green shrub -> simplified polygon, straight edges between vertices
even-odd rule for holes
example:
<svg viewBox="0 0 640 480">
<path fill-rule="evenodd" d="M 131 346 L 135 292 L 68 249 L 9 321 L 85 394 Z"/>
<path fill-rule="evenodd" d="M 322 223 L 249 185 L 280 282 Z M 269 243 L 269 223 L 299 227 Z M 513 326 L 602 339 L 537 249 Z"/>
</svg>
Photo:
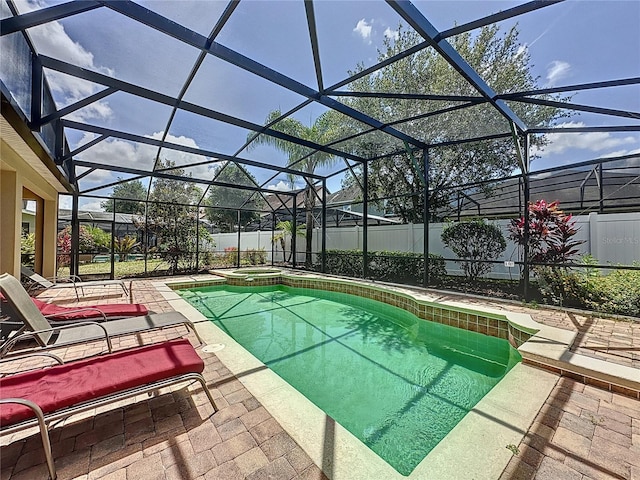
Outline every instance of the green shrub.
<svg viewBox="0 0 640 480">
<path fill-rule="evenodd" d="M 88 235 L 90 235 L 93 240 L 96 250 L 103 252 L 108 252 L 111 247 L 111 234 L 105 231 L 98 227 L 94 227 L 89 225 L 84 225 L 80 228 L 85 228 Z"/>
<path fill-rule="evenodd" d="M 498 226 L 486 223 L 482 218 L 473 220 L 454 223 L 446 225 L 441 236 L 443 243 L 455 253 L 461 260 L 457 261 L 461 266 L 467 278 L 472 281 L 492 270 L 492 263 L 481 260 L 495 260 L 506 250 L 506 242 L 501 230 Z"/>
<path fill-rule="evenodd" d="M 586 266 L 577 270 L 570 270 L 563 268 L 540 267 L 536 268 L 541 291 L 545 297 L 559 304 L 592 310 L 599 312 L 640 317 L 640 271 L 617 269 L 604 276 L 598 269 L 588 266 L 598 263 L 590 256 L 586 256 L 581 260 Z M 633 266 L 640 266 L 636 261 Z"/>
<path fill-rule="evenodd" d="M 603 275 L 596 269 L 590 268 L 577 274 L 579 281 L 574 295 L 581 305 L 593 310 L 609 313 L 640 317 L 640 271 L 616 269 L 607 275 Z M 640 266 L 639 262 L 634 262 L 633 266 Z"/>
<path fill-rule="evenodd" d="M 21 254 L 30 255 L 35 254 L 35 233 L 30 233 L 28 234 L 23 234 L 21 237 Z"/>
<path fill-rule="evenodd" d="M 35 263 L 35 233 L 24 234 L 24 232 L 21 237 L 21 264 L 27 266 L 33 267 Z"/>
<path fill-rule="evenodd" d="M 244 263 L 248 265 L 261 265 L 267 262 L 266 261 L 267 255 L 265 249 L 247 249 L 242 253 L 241 258 L 241 263 Z M 244 259 L 247 262 L 243 262 Z"/>
<path fill-rule="evenodd" d="M 120 262 L 127 261 L 129 254 L 133 252 L 134 249 L 140 245 L 140 244 L 135 237 L 130 237 L 127 235 L 121 238 L 116 238 L 114 241 L 114 252 L 118 254 Z"/>
<path fill-rule="evenodd" d="M 361 278 L 363 274 L 363 264 L 362 251 L 358 250 L 326 250 L 326 272 L 331 274 L 352 277 Z M 318 263 L 322 262 L 320 256 L 318 256 Z M 320 265 L 318 265 L 317 270 L 320 270 Z"/>
<path fill-rule="evenodd" d="M 200 252 L 199 253 L 199 258 L 200 266 L 202 267 L 206 267 L 211 266 L 214 264 L 215 256 L 214 252 L 206 251 L 202 251 Z"/>
<path fill-rule="evenodd" d="M 386 251 L 369 251 L 368 255 L 369 261 L 368 278 L 390 282 L 413 284 L 422 284 L 424 275 L 424 263 L 422 254 L 417 253 Z M 326 267 L 327 273 L 351 277 L 361 278 L 363 274 L 363 259 L 361 250 L 327 250 L 326 255 Z M 434 254 L 429 254 L 429 273 L 432 280 L 446 275 L 445 263 L 442 257 Z M 316 271 L 320 269 L 320 258 L 315 266 Z"/>
<path fill-rule="evenodd" d="M 581 285 L 581 279 L 577 273 L 565 267 L 537 266 L 533 269 L 538 280 L 538 286 L 542 295 L 549 301 L 554 304 L 564 306 L 581 306 L 580 295 Z"/>
<path fill-rule="evenodd" d="M 238 261 L 238 249 L 235 247 L 224 247 L 224 253 L 221 258 L 223 265 L 228 266 L 236 266 Z"/>
</svg>

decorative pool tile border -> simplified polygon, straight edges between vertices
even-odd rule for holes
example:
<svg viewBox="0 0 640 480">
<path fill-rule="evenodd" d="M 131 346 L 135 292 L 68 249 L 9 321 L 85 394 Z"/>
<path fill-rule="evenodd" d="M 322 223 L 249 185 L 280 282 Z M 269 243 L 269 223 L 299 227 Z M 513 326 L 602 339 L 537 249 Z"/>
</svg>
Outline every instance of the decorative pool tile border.
<svg viewBox="0 0 640 480">
<path fill-rule="evenodd" d="M 504 317 L 497 315 L 493 316 L 484 312 L 474 310 L 451 307 L 438 303 L 419 300 L 408 294 L 370 285 L 353 283 L 345 281 L 330 279 L 319 279 L 282 275 L 281 283 L 288 286 L 300 288 L 312 288 L 349 294 L 375 300 L 404 309 L 422 319 L 508 340 L 516 349 L 533 335 L 517 329 Z"/>
<path fill-rule="evenodd" d="M 173 290 L 226 284 L 240 286 L 261 286 L 284 285 L 296 288 L 308 288 L 349 294 L 379 301 L 404 309 L 419 318 L 508 340 L 513 347 L 519 348 L 535 334 L 536 330 L 527 329 L 509 321 L 505 315 L 469 309 L 416 299 L 413 295 L 377 285 L 359 283 L 349 280 L 324 277 L 313 277 L 283 272 L 278 274 L 241 275 L 237 274 L 229 275 L 222 271 L 211 271 L 219 277 L 207 279 L 195 279 L 185 282 L 169 282 L 165 284 Z M 609 374 L 611 364 L 595 368 L 581 368 L 567 361 L 549 358 L 521 350 L 523 363 L 611 391 L 640 399 L 640 382 Z M 608 362 L 596 361 L 604 365 Z M 525 344 L 524 350 L 529 350 Z"/>
<path fill-rule="evenodd" d="M 193 288 L 224 284 L 236 286 L 264 286 L 283 285 L 296 288 L 316 289 L 348 294 L 375 300 L 401 308 L 415 315 L 419 318 L 507 340 L 517 349 L 534 334 L 517 328 L 502 315 L 449 306 L 434 302 L 419 300 L 408 294 L 377 286 L 336 279 L 308 277 L 280 273 L 280 274 L 232 276 L 197 282 L 182 282 L 169 284 L 170 288 L 175 289 Z"/>
</svg>

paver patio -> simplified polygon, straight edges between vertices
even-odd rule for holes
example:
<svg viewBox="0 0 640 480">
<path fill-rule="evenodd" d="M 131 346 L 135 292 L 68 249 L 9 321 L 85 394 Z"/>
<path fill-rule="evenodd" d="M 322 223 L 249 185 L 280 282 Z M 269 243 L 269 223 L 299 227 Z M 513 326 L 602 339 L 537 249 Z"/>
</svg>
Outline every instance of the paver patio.
<svg viewBox="0 0 640 480">
<path fill-rule="evenodd" d="M 51 430 L 52 445 L 60 479 L 107 479 L 111 480 L 156 479 L 326 479 L 321 471 L 273 418 L 214 355 L 198 349 L 205 362 L 204 376 L 220 410 L 213 415 L 204 395 L 181 385 L 168 394 L 142 397 L 68 419 Z M 640 401 L 578 382 L 566 377 L 558 378 L 558 382 L 499 480 L 532 479 L 640 479 Z M 574 351 L 614 362 L 638 367 L 640 363 L 640 323 L 607 319 L 557 310 L 537 309 L 491 301 L 467 298 L 472 302 L 529 313 L 536 321 L 579 332 Z M 1 480 L 13 480 L 46 478 L 46 467 L 39 436 L 32 430 L 2 437 L 0 451 Z M 146 304 L 153 312 L 171 311 L 171 307 L 151 284 L 159 279 L 132 280 L 133 302 Z M 96 289 L 80 302 L 76 302 L 62 290 L 56 291 L 55 303 L 78 305 L 97 303 L 119 303 L 130 301 L 113 289 Z M 183 335 L 186 329 L 176 328 L 121 338 L 114 342 L 114 348 L 124 348 Z M 93 344 L 57 350 L 66 360 L 100 352 L 101 346 Z M 198 344 L 190 333 L 191 343 Z"/>
</svg>

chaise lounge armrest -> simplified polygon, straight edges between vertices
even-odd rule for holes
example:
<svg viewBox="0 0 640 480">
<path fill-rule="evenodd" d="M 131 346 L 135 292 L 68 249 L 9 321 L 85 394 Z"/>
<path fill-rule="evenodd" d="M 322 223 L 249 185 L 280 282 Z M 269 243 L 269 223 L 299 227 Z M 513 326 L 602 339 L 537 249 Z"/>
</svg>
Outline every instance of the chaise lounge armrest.
<svg viewBox="0 0 640 480">
<path fill-rule="evenodd" d="M 0 346 L 0 358 L 4 357 L 8 354 L 10 349 L 19 341 L 29 338 L 35 338 L 40 344 L 38 334 L 52 332 L 56 332 L 68 329 L 87 326 L 96 326 L 101 329 L 107 344 L 108 352 L 112 353 L 112 344 L 110 336 L 107 330 L 103 324 L 99 322 L 76 322 L 72 324 L 67 324 L 52 326 L 51 328 L 31 331 L 25 331 L 10 338 L 1 345 Z M 46 346 L 41 344 L 41 347 L 45 348 Z"/>
<path fill-rule="evenodd" d="M 7 363 L 19 361 L 23 361 L 26 359 L 33 357 L 43 357 L 48 358 L 54 360 L 57 364 L 62 365 L 64 362 L 60 357 L 49 352 L 37 351 L 35 352 L 27 352 L 23 354 L 17 354 L 10 357 L 4 358 L 0 358 L 0 363 Z M 0 376 L 4 376 L 12 374 L 19 373 L 20 372 L 11 371 L 13 372 L 5 372 L 2 374 Z M 44 368 L 41 364 L 40 366 L 35 366 L 32 368 Z"/>
</svg>

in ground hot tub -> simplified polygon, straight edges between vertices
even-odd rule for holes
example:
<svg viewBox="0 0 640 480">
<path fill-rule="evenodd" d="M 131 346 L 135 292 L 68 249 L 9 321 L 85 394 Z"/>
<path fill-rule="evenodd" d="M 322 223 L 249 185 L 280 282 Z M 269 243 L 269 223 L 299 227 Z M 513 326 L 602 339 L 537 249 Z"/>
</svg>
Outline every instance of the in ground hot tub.
<svg viewBox="0 0 640 480">
<path fill-rule="evenodd" d="M 281 275 L 283 273 L 281 269 L 273 267 L 247 267 L 234 270 L 217 270 L 209 272 L 216 275 L 224 277 L 229 285 L 274 285 L 280 283 Z"/>
<path fill-rule="evenodd" d="M 259 275 L 278 274 L 282 273 L 282 270 L 278 268 L 274 268 L 264 267 L 265 268 L 257 267 L 248 267 L 246 268 L 242 268 L 235 270 L 231 272 L 232 274 L 245 275 L 252 275 L 250 276 Z"/>
</svg>

